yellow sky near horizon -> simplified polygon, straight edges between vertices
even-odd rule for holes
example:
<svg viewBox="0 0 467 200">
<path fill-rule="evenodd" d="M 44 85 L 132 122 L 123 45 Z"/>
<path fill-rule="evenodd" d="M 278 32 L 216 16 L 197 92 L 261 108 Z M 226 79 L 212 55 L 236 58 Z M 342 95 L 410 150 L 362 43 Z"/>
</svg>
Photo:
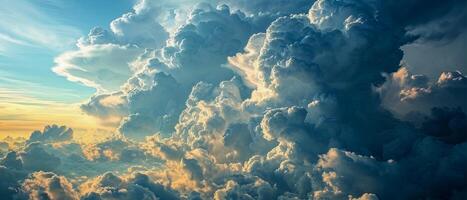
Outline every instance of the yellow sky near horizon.
<svg viewBox="0 0 467 200">
<path fill-rule="evenodd" d="M 36 99 L 23 97 L 18 95 L 12 96 L 10 94 L 8 99 L 2 98 L 0 94 L 0 140 L 8 136 L 13 137 L 29 137 L 30 133 L 36 130 L 43 130 L 44 126 L 52 124 L 64 125 L 73 129 L 75 138 L 83 140 L 94 139 L 95 137 L 107 135 L 115 131 L 115 127 L 110 127 L 102 125 L 99 120 L 82 112 L 79 107 L 79 104 L 67 104 L 52 102 L 41 101 Z"/>
</svg>

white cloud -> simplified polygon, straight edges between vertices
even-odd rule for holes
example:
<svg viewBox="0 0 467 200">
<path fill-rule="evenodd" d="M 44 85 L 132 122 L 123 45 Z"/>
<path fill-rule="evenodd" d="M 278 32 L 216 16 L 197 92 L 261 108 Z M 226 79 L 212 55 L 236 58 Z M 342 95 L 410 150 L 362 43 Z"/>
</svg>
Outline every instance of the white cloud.
<svg viewBox="0 0 467 200">
<path fill-rule="evenodd" d="M 143 52 L 141 49 L 133 46 L 123 46 L 115 44 L 103 44 L 99 45 L 84 46 L 79 49 L 80 50 L 67 52 L 61 55 L 55 59 L 56 66 L 52 70 L 59 75 L 66 76 L 69 80 L 79 82 L 88 86 L 93 87 L 101 91 L 116 91 L 131 77 L 132 71 L 129 65 L 139 54 Z"/>
<path fill-rule="evenodd" d="M 404 99 L 417 99 L 437 91 L 447 97 L 446 91 L 456 92 L 465 88 L 466 78 L 459 72 L 445 72 L 433 84 L 424 76 L 413 76 L 403 71 L 384 77 L 381 73 L 392 73 L 398 69 L 402 54 L 400 47 L 406 43 L 406 24 L 421 22 L 400 22 L 399 17 L 412 15 L 399 9 L 434 2 L 424 1 L 397 2 L 397 6 L 393 7 L 393 1 L 317 0 L 308 13 L 282 16 L 271 23 L 264 33 L 254 34 L 256 20 L 269 24 L 268 20 L 258 16 L 232 12 L 228 6 L 212 7 L 204 3 L 196 7 L 187 16 L 186 23 L 172 33 L 167 43 L 161 49 L 147 50 L 122 71 L 129 70 L 134 74 L 119 92 L 96 95 L 87 108 L 97 115 L 129 115 L 119 128 L 124 136 L 89 144 L 30 144 L 17 154 L 11 152 L 0 161 L 9 168 L 0 168 L 8 175 L 22 164 L 30 171 L 43 169 L 67 174 L 82 198 L 145 199 L 223 199 L 234 198 L 257 199 L 412 199 L 461 197 L 466 194 L 466 178 L 467 116 L 460 108 L 436 108 L 419 125 L 398 120 L 380 105 L 383 101 L 374 93 L 373 86 L 385 83 L 398 99 L 402 87 Z M 79 48 L 115 46 L 128 47 L 118 34 L 126 32 L 124 28 L 111 31 L 93 29 L 88 37 L 80 40 Z M 288 6 L 258 3 L 244 9 L 261 15 L 261 10 L 271 7 L 281 13 L 294 13 L 296 4 Z M 223 67 L 228 57 L 236 55 L 228 60 L 253 89 L 248 88 L 232 71 Z M 135 9 L 134 14 L 142 15 L 152 1 L 142 1 Z M 436 13 L 438 6 L 428 5 L 426 13 Z M 462 97 L 452 96 L 452 100 L 442 100 L 449 106 Z M 138 38 L 147 33 L 137 31 L 133 37 Z M 9 178 L 4 185 L 16 187 Z M 37 162 L 38 158 L 51 161 L 46 164 Z M 119 113 L 119 108 L 128 109 L 128 113 Z M 435 105 L 432 101 L 425 101 L 427 107 Z M 121 19 L 124 24 L 136 21 Z M 149 34 L 147 40 L 152 41 L 154 35 Z M 237 53 L 246 45 L 245 53 Z M 278 15 L 265 13 L 271 18 Z"/>
</svg>

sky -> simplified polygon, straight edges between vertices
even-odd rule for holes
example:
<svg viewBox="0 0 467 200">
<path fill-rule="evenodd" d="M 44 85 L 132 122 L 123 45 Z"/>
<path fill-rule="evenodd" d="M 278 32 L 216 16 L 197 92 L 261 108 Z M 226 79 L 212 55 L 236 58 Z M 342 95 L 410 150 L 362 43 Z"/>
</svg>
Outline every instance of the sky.
<svg viewBox="0 0 467 200">
<path fill-rule="evenodd" d="M 92 123 L 92 119 L 81 114 L 78 104 L 88 98 L 93 93 L 94 89 L 67 80 L 63 77 L 57 75 L 51 70 L 54 65 L 54 58 L 62 52 L 76 48 L 77 39 L 87 34 L 91 28 L 98 26 L 107 27 L 112 20 L 131 9 L 133 4 L 132 0 L 122 0 L 117 2 L 109 0 L 96 1 L 90 0 L 84 0 L 61 1 L 53 0 L 39 1 L 21 0 L 12 2 L 2 0 L 1 4 L 8 4 L 0 9 L 0 59 L 0 73 L 1 103 L 0 138 L 7 135 L 14 136 L 20 135 L 24 136 L 28 134 L 38 126 L 43 126 L 51 121 L 58 123 L 73 123 L 85 128 L 99 124 Z"/>
<path fill-rule="evenodd" d="M 0 199 L 61 200 L 157 200 L 309 199 L 320 200 L 441 199 L 467 199 L 467 59 L 467 1 L 462 0 L 186 0 L 0 0 Z"/>
</svg>

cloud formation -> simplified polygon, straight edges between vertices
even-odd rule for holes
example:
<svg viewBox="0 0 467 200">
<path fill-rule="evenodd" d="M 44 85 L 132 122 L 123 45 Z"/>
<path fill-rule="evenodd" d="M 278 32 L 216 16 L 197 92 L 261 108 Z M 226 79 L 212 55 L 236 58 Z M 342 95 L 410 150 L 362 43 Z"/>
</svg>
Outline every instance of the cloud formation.
<svg viewBox="0 0 467 200">
<path fill-rule="evenodd" d="M 31 177 L 25 180 L 22 185 L 22 191 L 28 195 L 28 199 L 34 200 L 45 199 L 43 198 L 54 200 L 64 199 L 65 200 L 75 200 L 79 199 L 77 192 L 73 190 L 72 186 L 65 177 L 56 175 L 52 173 L 48 172 L 36 172 L 32 174 L 31 173 Z"/>
<path fill-rule="evenodd" d="M 64 126 L 59 126 L 55 125 L 49 126 L 50 125 L 46 126 L 42 132 L 40 131 L 35 131 L 32 133 L 27 141 L 28 143 L 40 141 L 43 142 L 56 142 L 65 141 L 73 139 L 73 130 Z"/>
<path fill-rule="evenodd" d="M 91 30 L 88 35 L 79 39 L 77 43 L 77 50 L 64 53 L 55 59 L 56 66 L 53 69 L 56 73 L 63 76 L 72 81 L 76 81 L 88 86 L 93 87 L 100 91 L 107 92 L 117 91 L 137 69 L 131 68 L 131 62 L 147 48 L 157 48 L 164 45 L 168 35 L 164 28 L 157 22 L 158 12 L 157 8 L 149 7 L 144 7 L 144 2 L 137 4 L 131 12 L 127 13 L 116 19 L 110 25 L 110 31 L 97 26 Z"/>
<path fill-rule="evenodd" d="M 49 126 L 41 132 L 34 132 L 26 143 L 16 151 L 10 151 L 0 160 L 1 182 L 0 194 L 15 196 L 81 199 L 409 199 L 464 199 L 467 195 L 467 155 L 466 78 L 461 71 L 445 71 L 435 81 L 423 75 L 414 75 L 400 65 L 404 54 L 400 47 L 423 38 L 434 38 L 413 30 L 447 17 L 460 16 L 455 6 L 462 6 L 463 2 L 454 0 L 442 3 L 436 1 L 318 0 L 314 2 L 298 1 L 284 6 L 282 1 L 230 2 L 216 7 L 207 3 L 179 6 L 165 2 L 140 1 L 130 13 L 112 22 L 110 31 L 94 28 L 88 37 L 81 39 L 79 51 L 104 47 L 126 48 L 121 53 L 127 56 L 133 47 L 136 53 L 117 62 L 122 66 L 110 69 L 103 65 L 102 69 L 120 71 L 123 75 L 112 83 L 79 75 L 80 77 L 106 89 L 95 94 L 82 108 L 87 113 L 119 124 L 119 134 L 106 140 L 87 144 L 76 143 L 72 138 L 72 130 L 65 127 Z M 101 54 L 96 59 L 113 58 L 111 54 Z M 170 22 L 157 22 L 175 13 Z"/>
<path fill-rule="evenodd" d="M 403 117 L 404 115 L 411 114 L 418 112 L 425 114 L 429 114 L 432 107 L 458 107 L 463 110 L 467 110 L 467 96 L 466 92 L 467 86 L 467 78 L 460 71 L 442 72 L 437 80 L 430 80 L 427 76 L 411 73 L 405 68 L 400 68 L 398 71 L 388 76 L 388 79 L 378 90 L 381 96 L 383 106 L 392 111 L 399 116 Z"/>
</svg>

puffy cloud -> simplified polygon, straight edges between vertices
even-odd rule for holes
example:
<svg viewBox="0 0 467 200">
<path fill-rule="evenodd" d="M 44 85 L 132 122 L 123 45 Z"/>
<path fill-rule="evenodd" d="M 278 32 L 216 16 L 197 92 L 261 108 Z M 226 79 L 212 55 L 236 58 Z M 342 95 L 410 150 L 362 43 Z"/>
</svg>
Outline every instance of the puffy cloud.
<svg viewBox="0 0 467 200">
<path fill-rule="evenodd" d="M 334 145 L 372 154 L 380 154 L 378 146 L 385 142 L 377 135 L 389 129 L 395 121 L 388 113 L 379 111 L 379 99 L 373 94 L 372 85 L 381 83 L 385 80 L 381 73 L 395 71 L 402 57 L 402 51 L 398 48 L 406 42 L 401 32 L 403 27 L 393 27 L 387 32 L 389 21 L 385 18 L 378 18 L 374 16 L 379 9 L 374 2 L 356 1 L 339 2 L 335 1 L 316 1 L 307 15 L 296 15 L 279 18 L 272 23 L 264 34 L 254 35 L 250 40 L 245 53 L 240 53 L 230 59 L 232 65 L 236 65 L 237 70 L 243 71 L 244 79 L 255 86 L 250 99 L 243 103 L 247 110 L 259 113 L 270 107 L 287 107 L 298 106 L 310 109 L 307 123 L 320 124 L 320 131 L 329 132 L 337 138 L 333 141 Z M 374 126 L 361 123 L 369 120 L 378 121 Z M 381 37 L 386 39 L 381 43 Z M 354 113 L 360 113 L 357 117 Z"/>
<path fill-rule="evenodd" d="M 112 31 L 118 39 L 120 43 L 134 44 L 142 48 L 158 48 L 164 45 L 167 38 L 168 38 L 168 34 L 163 26 L 158 23 L 157 17 L 159 12 L 157 7 L 144 6 L 144 1 L 136 8 L 134 12 L 130 12 L 118 18 L 111 22 L 110 26 Z"/>
<path fill-rule="evenodd" d="M 31 133 L 31 134 L 27 142 L 30 143 L 39 141 L 40 142 L 55 142 L 68 141 L 73 139 L 73 131 L 72 129 L 65 126 L 52 125 L 48 125 L 46 126 L 45 126 L 42 132 L 37 130 Z"/>
<path fill-rule="evenodd" d="M 93 161 L 115 161 L 132 162 L 138 160 L 144 160 L 146 157 L 144 153 L 139 149 L 137 145 L 133 144 L 129 141 L 123 140 L 119 138 L 112 138 L 101 142 L 88 144 L 83 146 L 83 154 L 86 159 Z"/>
<path fill-rule="evenodd" d="M 46 199 L 57 200 L 61 199 L 68 200 L 78 200 L 79 198 L 78 194 L 73 188 L 71 184 L 65 177 L 56 175 L 56 174 L 48 172 L 36 172 L 31 174 L 30 178 L 26 179 L 22 184 L 22 191 L 27 194 L 28 198 L 33 200 Z"/>
<path fill-rule="evenodd" d="M 391 177 L 396 170 L 396 164 L 390 161 L 388 162 L 379 162 L 371 157 L 360 156 L 351 152 L 347 152 L 336 149 L 330 149 L 327 153 L 321 156 L 316 166 L 317 173 L 320 173 L 322 184 L 322 186 L 316 184 L 315 187 L 324 187 L 321 189 L 315 188 L 313 196 L 318 199 L 329 199 L 327 198 L 343 199 L 350 195 L 355 196 L 359 196 L 367 192 L 383 195 L 391 195 L 391 191 L 392 187 L 386 188 L 382 184 L 389 183 L 398 177 Z M 377 181 L 381 179 L 385 179 L 385 182 Z"/>
<path fill-rule="evenodd" d="M 149 89 L 135 87 L 128 95 L 130 115 L 122 123 L 119 130 L 127 136 L 135 138 L 147 136 L 157 132 L 166 133 L 173 131 L 179 115 L 185 106 L 185 102 L 192 87 L 197 83 L 201 81 L 208 83 L 217 84 L 221 81 L 231 78 L 233 74 L 231 70 L 222 66 L 226 61 L 226 57 L 241 49 L 245 43 L 251 31 L 250 25 L 238 13 L 231 13 L 227 6 L 221 6 L 216 9 L 203 3 L 191 12 L 186 25 L 180 27 L 171 40 L 170 44 L 160 50 L 156 51 L 153 56 L 148 56 L 145 69 L 150 72 L 140 75 L 151 74 L 150 71 L 161 72 L 154 74 Z M 140 76 L 136 76 L 139 82 L 146 82 Z M 130 79 L 131 83 L 136 80 Z"/>
<path fill-rule="evenodd" d="M 93 116 L 97 117 L 101 124 L 112 127 L 117 127 L 120 123 L 122 119 L 128 115 L 128 100 L 126 95 L 121 91 L 112 93 L 97 94 L 93 95 L 88 101 L 80 106 L 81 110 L 87 114 Z"/>
<path fill-rule="evenodd" d="M 429 78 L 423 75 L 413 75 L 405 68 L 401 68 L 396 72 L 388 76 L 388 79 L 378 90 L 382 98 L 382 105 L 393 112 L 398 116 L 402 118 L 415 112 L 419 112 L 425 114 L 429 114 L 432 107 L 461 107 L 464 111 L 467 110 L 467 96 L 465 92 L 467 88 L 467 79 L 460 71 L 450 72 L 443 72 L 436 81 L 430 81 Z"/>
<path fill-rule="evenodd" d="M 8 136 L 4 138 L 3 138 L 0 145 L 1 147 L 1 151 L 4 151 L 0 153 L 4 154 L 3 153 L 3 152 L 7 152 L 11 150 L 17 150 L 22 148 L 26 143 L 27 139 L 22 137 L 14 137 Z"/>
<path fill-rule="evenodd" d="M 184 96 L 182 86 L 171 76 L 163 73 L 159 73 L 154 76 L 154 84 L 151 89 L 131 93 L 128 97 L 129 101 L 128 105 L 130 114 L 122 123 L 119 129 L 127 137 L 138 139 L 144 139 L 145 136 L 151 135 L 159 131 L 165 133 L 172 131 L 174 126 L 178 119 L 178 116 L 182 109 Z"/>
<path fill-rule="evenodd" d="M 36 143 L 31 143 L 21 152 L 19 154 L 20 159 L 22 160 L 24 169 L 33 171 L 37 171 L 41 170 L 44 171 L 52 171 L 57 168 L 60 164 L 60 158 L 57 157 L 47 152 L 44 147 L 42 143 L 34 142 Z"/>
<path fill-rule="evenodd" d="M 305 198 L 313 195 L 319 198 L 346 198 L 409 197 L 411 188 L 398 195 L 389 186 L 401 181 L 408 171 L 405 167 L 416 161 L 418 153 L 411 150 L 412 146 L 424 141 L 416 128 L 401 123 L 380 109 L 380 101 L 373 92 L 372 86 L 384 82 L 383 72 L 391 73 L 397 69 L 402 55 L 399 47 L 405 43 L 403 27 L 396 27 L 388 31 L 389 19 L 376 17 L 380 4 L 372 2 L 355 2 L 317 1 L 307 15 L 297 15 L 280 18 L 273 22 L 264 34 L 255 34 L 250 40 L 246 48 L 246 52 L 231 58 L 230 62 L 254 90 L 251 97 L 240 95 L 245 89 L 235 80 L 221 82 L 217 88 L 214 84 L 199 83 L 194 86 L 176 128 L 176 134 L 168 139 L 151 141 L 156 149 L 153 153 L 163 155 L 167 160 L 164 174 L 180 183 L 171 182 L 172 186 L 186 194 L 192 191 L 201 192 L 199 196 L 225 198 L 232 194 L 244 197 L 258 197 L 240 189 L 245 182 L 239 183 L 227 174 L 247 173 L 276 186 L 277 198 Z M 416 180 L 406 184 L 412 186 L 419 196 L 437 196 L 441 189 L 431 194 L 417 193 L 430 186 L 418 184 Z M 221 176 L 224 181 L 220 187 L 210 183 L 217 182 Z M 387 158 L 397 158 L 398 161 L 383 161 Z M 328 147 L 338 147 L 349 151 L 332 149 Z M 383 37 L 391 41 L 380 42 Z M 317 156 L 327 151 L 327 156 Z M 351 184 L 357 179 L 359 184 Z M 447 141 L 441 136 L 440 141 Z M 164 178 L 161 174 L 155 177 Z M 428 146 L 421 148 L 432 149 Z M 370 121 L 375 124 L 364 123 Z"/>
<path fill-rule="evenodd" d="M 76 81 L 104 92 L 111 92 L 119 90 L 122 85 L 128 80 L 136 70 L 131 67 L 130 63 L 136 59 L 143 52 L 145 48 L 158 48 L 164 46 L 165 42 L 168 38 L 168 34 L 164 28 L 158 22 L 159 7 L 146 4 L 143 0 L 135 6 L 133 11 L 129 12 L 114 20 L 110 25 L 111 31 L 98 27 L 92 29 L 87 36 L 79 39 L 77 44 L 78 50 L 67 52 L 62 54 L 55 59 L 56 66 L 53 69 L 56 73 L 63 76 L 72 81 Z"/>
<path fill-rule="evenodd" d="M 448 1 L 447 5 L 433 1 L 403 1 L 387 2 L 375 0 L 359 1 L 318 0 L 310 7 L 312 1 L 297 1 L 286 5 L 274 4 L 283 1 L 227 2 L 231 7 L 247 13 L 232 12 L 228 6 L 211 7 L 207 3 L 191 8 L 193 2 L 174 8 L 172 16 L 161 6 L 171 4 L 164 1 L 141 1 L 132 12 L 113 22 L 111 32 L 96 28 L 89 37 L 80 41 L 82 46 L 114 45 L 121 46 L 130 42 L 133 48 L 149 47 L 127 65 L 131 77 L 115 92 L 97 94 L 81 107 L 90 114 L 105 118 L 124 117 L 119 130 L 125 137 L 87 144 L 63 143 L 32 143 L 23 150 L 7 154 L 1 161 L 7 175 L 20 167 L 20 162 L 26 170 L 51 170 L 69 177 L 82 199 L 361 199 L 420 199 L 463 198 L 466 193 L 466 114 L 461 110 L 463 99 L 461 91 L 465 89 L 465 77 L 459 72 L 444 72 L 437 81 L 399 69 L 403 53 L 399 47 L 417 39 L 407 34 L 415 26 L 422 25 L 448 13 L 455 0 Z M 157 24 L 141 31 L 143 23 L 152 23 L 165 17 L 181 17 L 188 6 L 191 10 L 180 27 L 173 29 L 166 44 L 156 45 L 161 29 Z M 398 119 L 385 109 L 409 111 L 421 108 L 427 113 L 412 124 L 415 115 L 410 115 L 407 122 Z M 48 189 L 42 183 L 52 182 L 53 175 L 48 175 L 41 184 L 34 184 L 30 194 L 46 194 Z M 51 162 L 56 168 L 29 161 L 32 155 Z M 61 180 L 56 194 L 62 194 L 67 182 Z M 6 185 L 14 187 L 20 177 L 6 181 Z M 169 21 L 163 26 L 171 26 L 181 22 Z M 450 100 L 439 101 L 444 94 Z M 416 105 L 400 106 L 410 101 Z M 423 8 L 421 12 L 413 12 L 417 7 Z M 435 106 L 450 107 L 430 109 Z M 38 182 L 33 177 L 28 182 Z M 260 29 L 267 23 L 267 29 Z M 124 39 L 121 35 L 132 36 Z"/>
<path fill-rule="evenodd" d="M 378 199 L 377 195 L 369 193 L 366 193 L 361 196 L 357 198 L 351 198 L 351 200 L 379 200 L 379 197 Z"/>
<path fill-rule="evenodd" d="M 330 149 L 327 154 L 322 155 L 316 166 L 316 173 L 320 174 L 321 180 L 321 184 L 313 185 L 322 189 L 315 188 L 314 197 L 319 198 L 345 198 L 350 195 L 355 197 L 368 192 L 372 193 L 382 198 L 415 198 L 426 197 L 439 198 L 444 197 L 448 198 L 456 195 L 457 191 L 462 190 L 465 186 L 463 175 L 465 170 L 460 169 L 467 164 L 462 160 L 465 156 L 461 149 L 465 148 L 465 144 L 457 145 L 453 146 L 444 144 L 430 137 L 426 137 L 417 141 L 409 155 L 398 161 L 391 160 L 385 161 L 379 161 L 371 157 L 361 156 L 353 153 L 335 149 Z M 442 185 L 442 182 L 448 182 L 452 184 L 447 187 Z M 404 184 L 404 189 L 397 187 L 397 185 Z M 411 169 L 419 169 L 416 172 Z M 430 163 L 433 165 L 426 165 Z"/>
<path fill-rule="evenodd" d="M 245 0 L 238 1 L 228 1 L 227 3 L 234 8 L 239 9 L 249 14 L 260 15 L 273 15 L 276 17 L 283 15 L 302 13 L 306 12 L 313 3 L 313 1 L 303 0 L 299 0 L 291 2 L 286 1 L 282 0 L 272 0 L 274 1 L 261 0 L 252 2 Z"/>
<path fill-rule="evenodd" d="M 235 180 L 229 180 L 225 183 L 223 188 L 218 189 L 214 194 L 213 198 L 217 200 L 238 198 L 241 199 L 254 199 L 263 200 L 270 199 L 274 198 L 274 191 L 273 187 L 266 182 L 260 179 L 254 178 L 243 177 L 239 177 L 233 178 Z M 241 184 L 236 183 L 241 181 Z"/>
<path fill-rule="evenodd" d="M 224 3 L 231 7 L 234 10 L 238 10 L 245 14 L 249 22 L 253 25 L 255 32 L 264 32 L 272 22 L 278 18 L 283 16 L 287 16 L 293 14 L 297 14 L 306 13 L 314 2 L 314 0 L 297 0 L 293 1 L 275 0 L 258 0 L 254 1 L 240 0 L 222 0 L 221 3 Z"/>
<path fill-rule="evenodd" d="M 0 160 L 0 165 L 2 165 L 8 168 L 13 169 L 21 170 L 23 168 L 23 164 L 21 159 L 17 156 L 17 152 L 13 151 L 9 152 Z"/>
<path fill-rule="evenodd" d="M 9 167 L 1 166 L 0 164 L 0 194 L 2 198 L 11 199 L 17 198 L 19 193 L 20 184 L 19 182 L 27 175 L 19 171 L 12 169 L 7 168 Z"/>
<path fill-rule="evenodd" d="M 0 165 L 7 167 L 8 169 L 27 174 L 36 171 L 50 171 L 67 177 L 74 181 L 80 180 L 84 177 L 91 177 L 99 175 L 107 171 L 126 172 L 130 168 L 136 166 L 143 168 L 152 168 L 161 164 L 161 160 L 153 156 L 137 143 L 119 138 L 113 137 L 102 141 L 98 141 L 91 143 L 84 144 L 71 141 L 52 142 L 48 140 L 25 143 L 19 146 L 17 150 L 12 150 L 6 153 L 0 160 Z M 56 126 L 43 133 L 47 135 L 57 136 L 61 133 L 66 132 L 66 128 Z M 49 128 L 55 126 L 48 126 Z"/>
<path fill-rule="evenodd" d="M 371 6 L 362 3 L 350 1 L 346 4 L 341 5 L 332 1 L 317 1 L 310 10 L 308 17 L 301 15 L 280 18 L 273 22 L 264 34 L 259 34 L 252 37 L 247 47 L 245 54 L 238 54 L 230 59 L 232 65 L 234 65 L 246 75 L 248 82 L 255 83 L 256 89 L 252 95 L 252 101 L 263 101 L 267 99 L 275 99 L 283 106 L 298 105 L 305 106 L 312 101 L 314 97 L 331 90 L 351 90 L 361 85 L 381 82 L 384 78 L 380 76 L 380 72 L 392 71 L 397 68 L 402 53 L 398 48 L 401 43 L 395 35 L 397 32 L 396 28 L 391 32 L 384 31 L 384 27 L 371 15 L 371 11 L 361 9 Z M 368 53 L 376 55 L 387 55 L 384 60 L 376 60 L 374 56 L 365 56 L 356 52 L 366 48 Z M 395 41 L 382 43 L 376 47 L 372 45 L 379 37 L 391 38 Z M 339 10 L 339 5 L 346 8 Z M 320 7 L 321 4 L 329 5 Z M 366 71 L 362 75 L 360 71 Z M 324 14 L 329 13 L 332 17 Z"/>
<path fill-rule="evenodd" d="M 111 173 L 106 173 L 101 176 L 95 178 L 84 183 L 80 187 L 80 191 L 83 199 L 155 199 L 178 199 L 178 194 L 162 185 L 154 182 L 145 174 L 136 173 L 128 177 L 119 177 Z"/>
<path fill-rule="evenodd" d="M 5 152 L 9 150 L 9 144 L 6 142 L 0 141 L 0 153 L 1 153 Z"/>
<path fill-rule="evenodd" d="M 240 160 L 245 160 L 251 154 L 251 150 L 260 147 L 250 146 L 253 140 L 248 122 L 248 114 L 240 110 L 242 100 L 246 97 L 241 92 L 245 87 L 239 79 L 235 78 L 230 80 L 221 82 L 217 88 L 211 84 L 203 83 L 199 83 L 194 87 L 187 101 L 185 110 L 182 113 L 176 128 L 175 136 L 179 138 L 178 142 L 188 146 L 190 148 L 195 149 L 199 148 L 211 152 L 219 162 L 230 162 Z M 257 138 L 261 140 L 265 139 Z"/>
</svg>

